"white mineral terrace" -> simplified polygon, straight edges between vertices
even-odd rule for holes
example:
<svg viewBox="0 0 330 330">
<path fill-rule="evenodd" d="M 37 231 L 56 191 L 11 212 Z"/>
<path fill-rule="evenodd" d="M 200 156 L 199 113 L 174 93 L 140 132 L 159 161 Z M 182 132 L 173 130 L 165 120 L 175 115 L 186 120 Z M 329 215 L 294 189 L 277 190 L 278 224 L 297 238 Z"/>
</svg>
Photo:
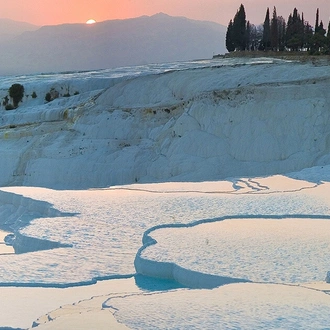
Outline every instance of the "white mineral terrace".
<svg viewBox="0 0 330 330">
<path fill-rule="evenodd" d="M 330 290 L 329 277 L 330 229 L 330 123 L 329 108 L 330 66 L 303 64 L 265 59 L 247 60 L 234 59 L 185 63 L 180 66 L 151 66 L 135 71 L 85 73 L 21 77 L 29 96 L 35 91 L 38 98 L 25 97 L 18 109 L 11 111 L 1 109 L 0 124 L 0 229 L 0 268 L 0 327 L 52 329 L 178 329 L 218 329 L 325 328 L 329 326 Z M 61 96 L 48 104 L 43 97 L 52 87 L 59 91 Z M 4 97 L 12 81 L 8 78 L 0 78 L 0 96 Z M 62 96 L 70 90 L 71 97 Z"/>
</svg>

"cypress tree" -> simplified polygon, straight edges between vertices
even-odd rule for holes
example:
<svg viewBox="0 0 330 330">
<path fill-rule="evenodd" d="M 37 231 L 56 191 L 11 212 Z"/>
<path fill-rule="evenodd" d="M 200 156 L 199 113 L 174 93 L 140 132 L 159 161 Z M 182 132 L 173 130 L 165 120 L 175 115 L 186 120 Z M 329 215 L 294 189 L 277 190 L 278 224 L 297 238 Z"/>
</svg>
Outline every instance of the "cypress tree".
<svg viewBox="0 0 330 330">
<path fill-rule="evenodd" d="M 285 36 L 286 34 L 286 39 L 285 44 L 287 48 L 288 46 L 288 42 L 291 38 L 292 34 L 292 23 L 293 25 L 292 19 L 292 15 L 290 14 L 288 18 L 287 27 L 286 26 L 286 31 Z"/>
<path fill-rule="evenodd" d="M 314 33 L 312 40 L 312 45 L 311 49 L 312 53 L 317 53 L 326 49 L 327 47 L 327 39 L 325 35 L 326 33 L 326 31 L 323 26 L 323 22 L 321 21 L 318 25 L 317 29 Z M 317 13 L 318 15 L 318 10 Z"/>
<path fill-rule="evenodd" d="M 227 29 L 226 38 L 226 47 L 228 51 L 241 50 L 245 50 L 247 46 L 247 42 L 246 37 L 247 39 L 246 25 L 247 25 L 246 21 L 246 17 L 245 10 L 243 4 L 241 4 L 239 9 L 236 13 L 234 19 L 230 21 Z"/>
<path fill-rule="evenodd" d="M 241 50 L 245 50 L 246 48 L 246 40 L 247 36 L 246 31 L 246 25 L 247 25 L 245 9 L 243 5 L 244 4 L 241 4 L 240 9 L 240 18 L 241 16 L 240 23 L 240 46 Z"/>
<path fill-rule="evenodd" d="M 301 19 L 301 43 L 300 48 L 303 49 L 305 45 L 305 28 L 304 15 L 302 12 Z"/>
<path fill-rule="evenodd" d="M 317 8 L 316 17 L 315 25 L 314 29 L 315 33 L 317 33 L 319 28 L 319 8 Z"/>
<path fill-rule="evenodd" d="M 235 15 L 234 19 L 229 22 L 226 35 L 226 47 L 229 52 L 237 50 L 256 50 L 254 49 L 265 50 L 284 51 L 286 48 L 292 51 L 307 50 L 313 53 L 318 51 L 330 53 L 330 21 L 326 31 L 319 17 L 319 8 L 317 8 L 314 29 L 307 21 L 305 22 L 303 12 L 300 18 L 297 8 L 294 8 L 293 13 L 289 15 L 287 24 L 282 16 L 277 16 L 276 8 L 274 5 L 272 18 L 270 20 L 269 8 L 267 8 L 265 19 L 263 24 L 256 27 L 247 20 L 243 4 L 241 4 Z"/>
<path fill-rule="evenodd" d="M 319 27 L 319 32 L 318 30 L 319 35 L 324 37 L 326 33 L 326 29 L 325 31 L 322 20 L 321 21 Z"/>
<path fill-rule="evenodd" d="M 246 17 L 245 10 L 243 4 L 241 4 L 239 9 L 236 14 L 234 18 L 233 25 L 233 31 L 234 39 L 235 49 L 240 50 L 245 50 L 246 48 Z"/>
<path fill-rule="evenodd" d="M 285 49 L 285 42 L 286 24 L 285 19 L 281 16 L 280 16 L 276 19 L 278 19 L 278 45 L 279 51 L 284 51 Z"/>
<path fill-rule="evenodd" d="M 271 41 L 270 24 L 270 19 L 269 8 L 267 8 L 265 19 L 263 26 L 263 47 L 262 45 L 263 50 L 269 50 L 271 45 Z"/>
<path fill-rule="evenodd" d="M 230 22 L 229 22 L 226 34 L 226 47 L 229 53 L 235 50 L 234 38 L 233 33 L 233 23 L 231 19 Z"/>
<path fill-rule="evenodd" d="M 289 16 L 286 33 L 286 46 L 290 49 L 294 51 L 298 51 L 302 47 L 303 39 L 303 32 L 304 34 L 303 28 L 302 21 L 299 14 L 298 15 L 298 11 L 295 7 L 293 13 L 293 14 Z"/>
<path fill-rule="evenodd" d="M 311 25 L 307 22 L 304 25 L 304 48 L 306 48 L 308 52 L 309 51 L 310 51 L 312 47 L 313 37 L 313 29 Z"/>
<path fill-rule="evenodd" d="M 279 46 L 279 35 L 278 20 L 276 11 L 276 7 L 274 6 L 270 29 L 270 36 L 271 48 L 273 51 L 277 51 Z"/>
</svg>

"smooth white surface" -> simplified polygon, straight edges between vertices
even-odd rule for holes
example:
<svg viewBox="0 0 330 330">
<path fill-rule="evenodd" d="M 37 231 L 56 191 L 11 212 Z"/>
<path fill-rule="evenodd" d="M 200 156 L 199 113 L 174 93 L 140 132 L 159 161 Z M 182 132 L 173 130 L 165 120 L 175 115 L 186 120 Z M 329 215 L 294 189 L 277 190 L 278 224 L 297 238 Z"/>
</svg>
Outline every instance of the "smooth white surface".
<svg viewBox="0 0 330 330">
<path fill-rule="evenodd" d="M 276 191 L 272 190 L 271 179 L 266 187 L 263 179 L 253 178 L 252 183 L 243 179 L 238 184 L 248 183 L 250 186 L 243 191 L 233 183 L 233 190 L 230 194 L 220 181 L 218 189 L 214 184 L 209 193 L 206 185 L 199 193 L 202 183 L 196 183 L 192 193 L 192 183 L 188 184 L 187 193 L 182 189 L 183 183 L 177 184 L 181 191 L 175 192 L 177 183 L 170 184 L 158 184 L 159 191 L 149 192 L 147 183 L 141 191 L 133 185 L 129 187 L 73 191 L 52 190 L 43 188 L 15 187 L 1 188 L 0 199 L 7 203 L 1 209 L 5 218 L 16 226 L 26 225 L 18 231 L 22 236 L 33 237 L 72 245 L 72 247 L 41 251 L 10 256 L 0 256 L 0 267 L 2 282 L 7 283 L 19 283 L 27 285 L 31 283 L 43 285 L 65 286 L 74 284 L 93 283 L 97 278 L 116 277 L 135 273 L 134 260 L 144 233 L 154 226 L 170 224 L 190 224 L 200 220 L 207 221 L 221 217 L 231 216 L 246 218 L 247 214 L 257 216 L 295 214 L 299 217 L 303 215 L 309 217 L 316 215 L 327 217 L 329 213 L 329 201 L 322 196 L 327 196 L 330 184 L 318 185 L 295 179 L 295 189 L 286 192 L 277 192 L 279 184 L 276 184 Z M 292 187 L 292 179 L 281 177 L 283 188 L 288 181 L 288 187 Z M 324 279 L 325 274 L 321 273 L 318 277 Z M 263 187 L 260 194 L 257 187 Z M 306 279 L 311 282 L 315 277 Z M 171 192 L 164 193 L 167 188 Z M 154 190 L 156 185 L 150 185 Z M 25 269 L 24 274 L 19 270 Z M 26 221 L 30 221 L 28 227 Z"/>
<path fill-rule="evenodd" d="M 23 328 L 27 328 L 31 327 L 33 322 L 43 315 L 53 310 L 60 309 L 75 302 L 89 300 L 93 297 L 102 296 L 107 293 L 116 294 L 122 294 L 136 292 L 140 292 L 135 284 L 133 279 L 119 279 L 121 280 L 101 281 L 94 285 L 75 287 L 63 289 L 50 288 L 4 287 L 0 287 L 0 304 L 1 308 L 0 313 L 0 327 L 6 326 Z M 81 326 L 87 321 L 83 321 Z M 102 307 L 100 302 L 99 309 Z M 103 301 L 108 298 L 102 298 Z"/>
<path fill-rule="evenodd" d="M 324 293 L 303 288 L 289 286 L 266 284 L 231 284 L 211 290 L 187 290 L 157 294 L 145 295 L 133 295 L 128 297 L 109 299 L 107 305 L 117 309 L 115 314 L 118 320 L 125 323 L 132 329 L 241 329 L 295 329 L 300 328 L 327 329 L 329 325 L 329 318 L 330 296 Z"/>
<path fill-rule="evenodd" d="M 239 278 L 260 283 L 264 282 L 279 283 L 300 283 L 324 280 L 326 274 L 329 267 L 328 259 L 324 256 L 330 249 L 330 219 L 324 220 L 314 219 L 310 220 L 304 219 L 275 219 L 260 218 L 256 219 L 241 219 L 227 220 L 211 223 L 205 223 L 187 228 L 164 228 L 151 233 L 151 237 L 158 242 L 141 253 L 141 259 L 156 261 L 160 264 L 152 268 L 152 272 L 158 271 L 159 277 L 167 273 L 161 270 L 163 264 L 170 263 L 191 271 L 233 278 Z M 183 281 L 183 284 L 194 284 L 193 280 L 189 274 L 177 274 L 173 271 L 176 281 Z M 147 276 L 148 270 L 141 267 Z"/>
</svg>

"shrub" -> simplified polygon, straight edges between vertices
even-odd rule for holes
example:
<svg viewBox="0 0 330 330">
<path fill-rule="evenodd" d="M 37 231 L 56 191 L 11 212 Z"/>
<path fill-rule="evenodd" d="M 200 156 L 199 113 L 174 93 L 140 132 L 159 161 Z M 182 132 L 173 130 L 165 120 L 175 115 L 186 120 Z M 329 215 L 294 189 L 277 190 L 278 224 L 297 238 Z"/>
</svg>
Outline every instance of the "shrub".
<svg viewBox="0 0 330 330">
<path fill-rule="evenodd" d="M 12 110 L 16 108 L 11 104 L 7 104 L 5 108 L 7 110 Z"/>
<path fill-rule="evenodd" d="M 20 84 L 13 84 L 9 89 L 9 95 L 13 100 L 13 105 L 16 109 L 17 107 L 19 102 L 23 100 L 22 99 L 24 95 L 24 86 Z"/>
<path fill-rule="evenodd" d="M 51 94 L 49 91 L 47 94 L 46 92 L 45 100 L 48 102 L 52 101 L 51 100 Z"/>
<path fill-rule="evenodd" d="M 62 96 L 65 97 L 70 97 L 71 96 L 69 92 L 67 93 L 66 93 Z"/>
<path fill-rule="evenodd" d="M 37 95 L 35 91 L 33 91 L 32 95 L 31 95 L 33 99 L 37 98 Z"/>
<path fill-rule="evenodd" d="M 57 98 L 59 97 L 59 93 L 55 88 L 51 88 L 49 92 L 46 94 L 45 99 L 48 102 L 52 101 Z"/>
</svg>

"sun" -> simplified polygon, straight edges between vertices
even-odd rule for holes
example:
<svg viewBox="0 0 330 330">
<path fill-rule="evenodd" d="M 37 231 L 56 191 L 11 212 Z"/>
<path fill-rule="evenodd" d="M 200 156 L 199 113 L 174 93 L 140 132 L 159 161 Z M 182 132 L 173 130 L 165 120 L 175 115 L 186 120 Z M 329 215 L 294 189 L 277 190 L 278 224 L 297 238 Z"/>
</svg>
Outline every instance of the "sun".
<svg viewBox="0 0 330 330">
<path fill-rule="evenodd" d="M 97 22 L 93 19 L 89 19 L 86 23 L 87 24 L 94 24 Z"/>
</svg>

